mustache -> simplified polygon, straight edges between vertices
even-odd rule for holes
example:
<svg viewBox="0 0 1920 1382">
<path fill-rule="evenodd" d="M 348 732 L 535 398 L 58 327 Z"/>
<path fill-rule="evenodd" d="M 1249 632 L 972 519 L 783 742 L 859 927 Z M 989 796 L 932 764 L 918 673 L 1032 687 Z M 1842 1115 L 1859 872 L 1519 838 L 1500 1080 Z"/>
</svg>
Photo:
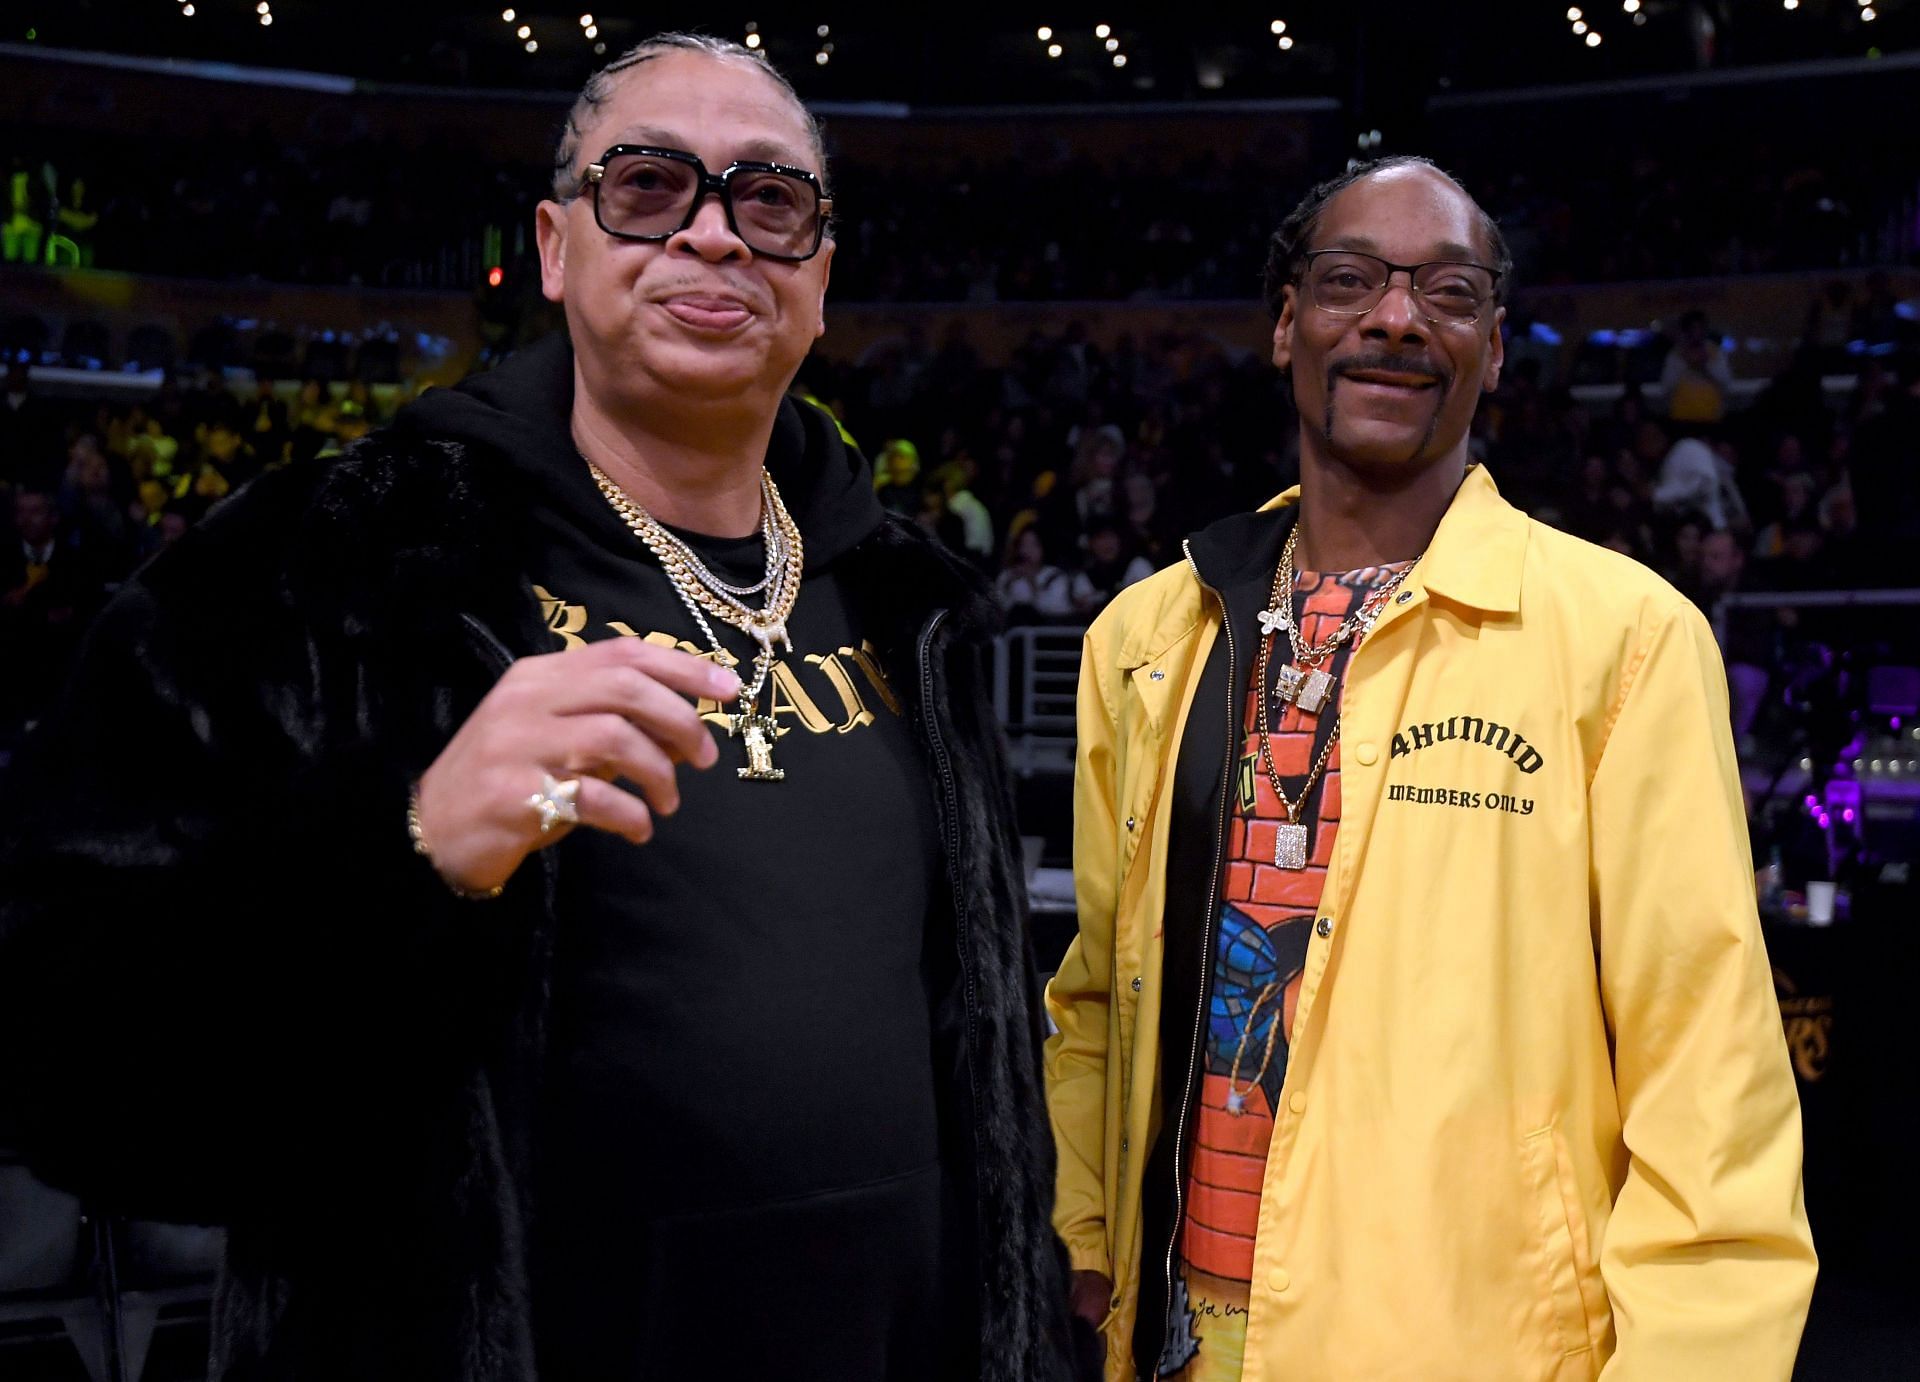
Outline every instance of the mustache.
<svg viewBox="0 0 1920 1382">
<path fill-rule="evenodd" d="M 737 298 L 752 311 L 761 312 L 766 309 L 768 296 L 763 287 L 748 280 L 739 280 L 709 271 L 701 274 L 678 273 L 667 276 L 647 285 L 646 295 L 650 300 L 658 301 L 681 295 L 705 295 Z"/>
<path fill-rule="evenodd" d="M 1358 372 L 1373 371 L 1399 373 L 1423 377 L 1437 383 L 1444 391 L 1454 381 L 1451 372 L 1424 356 L 1400 355 L 1382 351 L 1371 351 L 1350 355 L 1329 363 L 1328 382 Z"/>
</svg>

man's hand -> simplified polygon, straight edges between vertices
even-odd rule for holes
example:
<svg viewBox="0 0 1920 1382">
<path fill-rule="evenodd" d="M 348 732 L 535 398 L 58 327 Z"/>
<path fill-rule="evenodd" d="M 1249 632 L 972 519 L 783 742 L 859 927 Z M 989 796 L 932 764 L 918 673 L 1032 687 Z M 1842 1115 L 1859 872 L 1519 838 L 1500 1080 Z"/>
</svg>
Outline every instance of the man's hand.
<svg viewBox="0 0 1920 1382">
<path fill-rule="evenodd" d="M 716 763 L 719 749 L 693 703 L 703 697 L 727 702 L 740 693 L 737 674 L 689 653 L 624 637 L 561 652 L 524 658 L 513 665 L 476 708 L 420 780 L 420 831 L 442 876 L 462 890 L 483 892 L 505 882 L 529 853 L 562 839 L 571 827 L 562 824 L 543 836 L 539 815 L 527 801 L 548 776 L 581 779 L 576 803 L 580 822 L 642 844 L 652 836 L 655 816 L 670 815 L 680 806 L 675 764 L 706 768 Z M 638 795 L 613 784 L 620 777 L 639 787 Z"/>
<path fill-rule="evenodd" d="M 1069 1308 L 1073 1314 L 1097 1329 L 1111 1311 L 1112 1281 L 1105 1274 L 1094 1271 L 1072 1271 L 1069 1289 Z"/>
</svg>

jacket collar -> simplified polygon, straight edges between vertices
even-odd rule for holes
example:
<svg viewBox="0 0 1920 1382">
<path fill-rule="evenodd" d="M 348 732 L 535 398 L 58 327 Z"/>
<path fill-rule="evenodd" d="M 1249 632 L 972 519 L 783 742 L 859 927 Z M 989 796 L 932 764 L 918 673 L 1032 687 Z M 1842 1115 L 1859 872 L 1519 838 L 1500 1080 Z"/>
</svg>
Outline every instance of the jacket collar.
<svg viewBox="0 0 1920 1382">
<path fill-rule="evenodd" d="M 1493 614 L 1511 614 L 1519 611 L 1522 573 L 1529 532 L 1529 519 L 1503 499 L 1485 465 L 1470 466 L 1409 585 L 1451 603 Z M 1280 515 L 1290 515 L 1301 493 L 1296 485 L 1271 500 L 1254 515 L 1236 515 L 1211 526 L 1193 539 L 1195 563 L 1207 583 L 1224 588 L 1256 563 L 1263 563 L 1269 574 L 1289 525 Z"/>
</svg>

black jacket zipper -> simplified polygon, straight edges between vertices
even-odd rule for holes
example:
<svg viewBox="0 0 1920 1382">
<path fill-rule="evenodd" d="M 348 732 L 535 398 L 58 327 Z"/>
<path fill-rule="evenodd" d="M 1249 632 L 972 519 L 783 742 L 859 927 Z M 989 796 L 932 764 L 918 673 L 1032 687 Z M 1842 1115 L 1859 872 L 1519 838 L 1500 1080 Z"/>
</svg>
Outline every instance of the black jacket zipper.
<svg viewBox="0 0 1920 1382">
<path fill-rule="evenodd" d="M 1231 622 L 1224 595 L 1204 580 L 1192 555 L 1190 541 L 1183 542 L 1184 556 L 1200 584 L 1219 604 L 1228 653 L 1226 736 L 1220 808 L 1201 953 L 1201 985 L 1174 1143 L 1174 1210 L 1165 1257 L 1167 1303 L 1173 1300 L 1174 1259 L 1183 1223 L 1186 1168 L 1186 1128 L 1193 1097 L 1194 1079 L 1201 1053 L 1215 930 L 1220 911 L 1220 878 L 1232 791 L 1235 749 L 1236 697 L 1242 686 Z"/>
</svg>

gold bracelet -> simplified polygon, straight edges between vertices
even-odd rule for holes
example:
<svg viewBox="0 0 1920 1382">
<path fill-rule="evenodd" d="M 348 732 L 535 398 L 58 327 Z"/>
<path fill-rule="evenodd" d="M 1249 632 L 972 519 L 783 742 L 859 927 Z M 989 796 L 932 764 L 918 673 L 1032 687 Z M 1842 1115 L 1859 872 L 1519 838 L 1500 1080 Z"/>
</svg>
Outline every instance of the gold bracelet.
<svg viewBox="0 0 1920 1382">
<path fill-rule="evenodd" d="M 419 814 L 420 800 L 420 786 L 416 781 L 410 788 L 407 816 L 407 826 L 414 852 L 427 860 L 446 887 L 458 897 L 468 900 L 490 900 L 502 896 L 504 884 L 485 890 L 469 890 L 456 884 L 442 873 L 433 859 L 424 837 Z"/>
</svg>

